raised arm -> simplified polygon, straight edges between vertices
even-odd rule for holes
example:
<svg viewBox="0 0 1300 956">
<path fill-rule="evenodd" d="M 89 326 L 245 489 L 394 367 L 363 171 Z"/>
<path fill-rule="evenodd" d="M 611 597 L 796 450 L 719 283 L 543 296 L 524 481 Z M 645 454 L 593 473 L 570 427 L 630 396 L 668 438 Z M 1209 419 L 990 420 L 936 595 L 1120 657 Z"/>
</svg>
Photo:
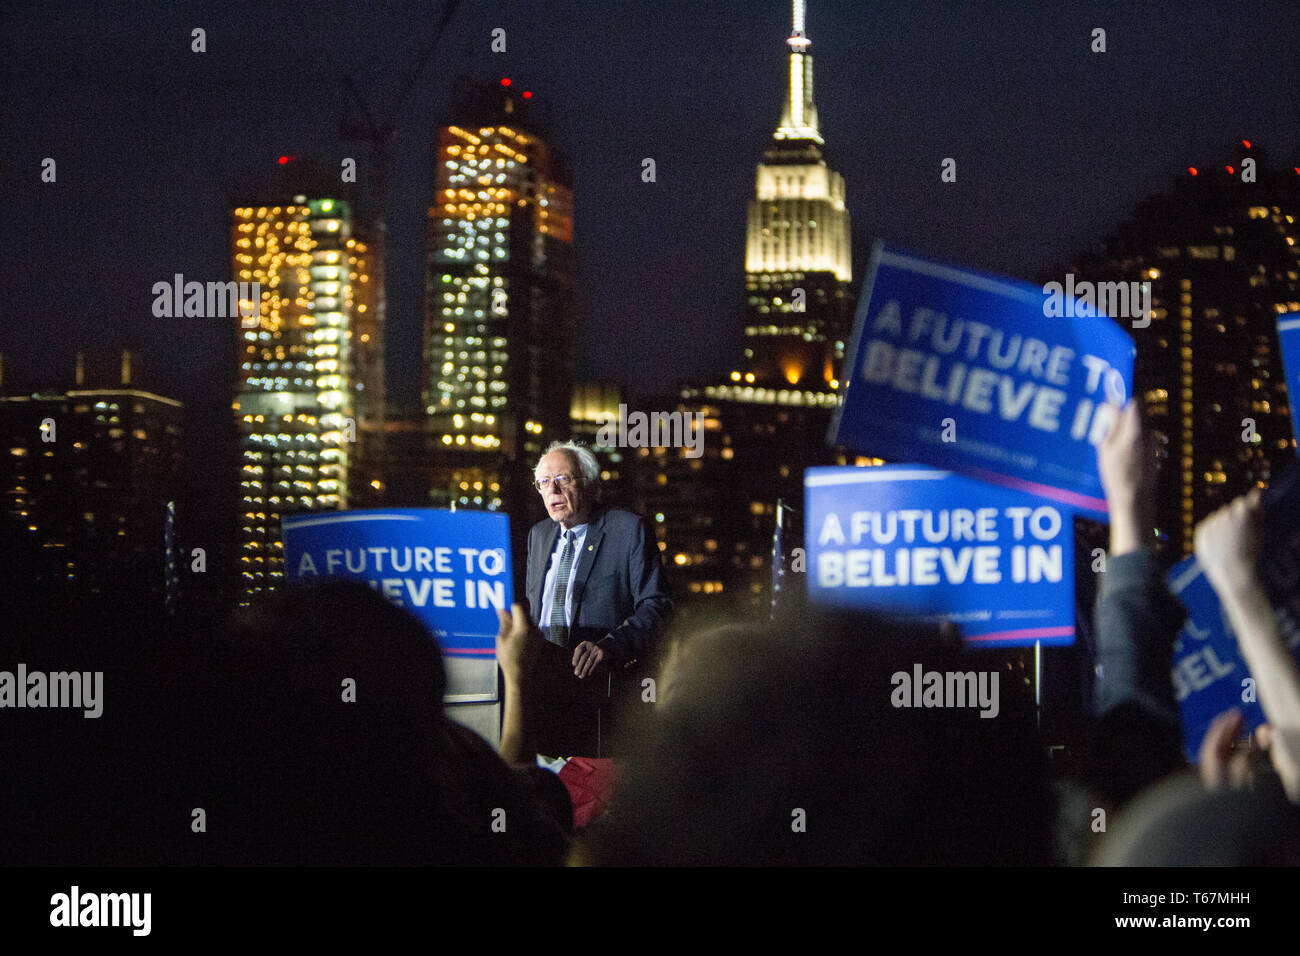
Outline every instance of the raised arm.
<svg viewBox="0 0 1300 956">
<path fill-rule="evenodd" d="M 1262 548 L 1263 518 L 1258 488 L 1216 511 L 1198 525 L 1195 534 L 1195 554 L 1215 591 L 1238 638 L 1241 653 L 1256 684 L 1258 701 L 1270 724 L 1270 755 L 1290 799 L 1300 803 L 1300 672 L 1281 637 L 1275 612 L 1256 570 Z"/>
<path fill-rule="evenodd" d="M 536 718 L 534 702 L 529 699 L 534 668 L 543 637 L 531 623 L 528 614 L 520 603 L 514 603 L 509 613 L 499 610 L 500 629 L 496 639 L 497 659 L 504 676 L 505 693 L 502 734 L 498 750 L 504 762 L 514 765 L 531 765 L 535 763 L 536 753 L 532 732 L 533 723 Z"/>
<path fill-rule="evenodd" d="M 1131 401 L 1118 417 L 1098 452 L 1099 469 L 1110 513 L 1110 549 L 1098 596 L 1095 619 L 1097 649 L 1095 707 L 1099 717 L 1128 700 L 1136 703 L 1178 730 L 1180 719 L 1171 677 L 1173 645 L 1186 612 L 1168 591 L 1154 553 L 1147 547 L 1154 494 L 1155 458 L 1136 404 Z"/>
</svg>

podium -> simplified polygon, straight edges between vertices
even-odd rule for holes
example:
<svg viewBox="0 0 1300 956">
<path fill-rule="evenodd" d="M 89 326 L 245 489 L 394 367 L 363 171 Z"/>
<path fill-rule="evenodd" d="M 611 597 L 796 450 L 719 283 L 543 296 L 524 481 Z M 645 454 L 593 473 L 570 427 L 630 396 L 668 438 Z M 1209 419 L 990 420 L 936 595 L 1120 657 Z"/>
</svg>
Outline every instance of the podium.
<svg viewBox="0 0 1300 956">
<path fill-rule="evenodd" d="M 621 683 L 619 671 L 603 661 L 585 679 L 574 676 L 572 661 L 573 651 L 546 641 L 541 647 L 529 690 L 530 700 L 535 702 L 532 736 L 538 753 L 553 757 L 609 757 L 609 737 L 616 694 Z"/>
</svg>

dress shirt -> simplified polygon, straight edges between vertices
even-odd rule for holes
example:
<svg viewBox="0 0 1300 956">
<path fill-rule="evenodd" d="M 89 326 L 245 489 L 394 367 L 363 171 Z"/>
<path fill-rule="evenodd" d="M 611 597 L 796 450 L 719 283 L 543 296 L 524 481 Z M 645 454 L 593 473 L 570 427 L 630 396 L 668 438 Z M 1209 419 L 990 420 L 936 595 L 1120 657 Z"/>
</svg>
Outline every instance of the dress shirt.
<svg viewBox="0 0 1300 956">
<path fill-rule="evenodd" d="M 537 620 L 540 627 L 550 627 L 553 601 L 553 593 L 561 556 L 566 545 L 565 531 L 574 533 L 574 556 L 568 579 L 565 597 L 565 616 L 566 626 L 573 627 L 572 602 L 574 583 L 588 524 L 584 523 L 569 529 L 561 527 L 543 584 L 542 593 L 542 604 Z"/>
</svg>

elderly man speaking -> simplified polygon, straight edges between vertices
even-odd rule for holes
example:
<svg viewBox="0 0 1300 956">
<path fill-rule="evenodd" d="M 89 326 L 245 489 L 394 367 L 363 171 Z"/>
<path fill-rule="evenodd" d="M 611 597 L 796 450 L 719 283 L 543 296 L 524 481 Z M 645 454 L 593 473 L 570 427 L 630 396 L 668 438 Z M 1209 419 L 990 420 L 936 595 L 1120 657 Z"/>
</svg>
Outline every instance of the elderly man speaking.
<svg viewBox="0 0 1300 956">
<path fill-rule="evenodd" d="M 666 626 L 672 609 L 657 544 L 641 517 L 623 509 L 602 507 L 598 502 L 599 466 L 594 454 L 580 443 L 553 443 L 535 466 L 535 483 L 550 516 L 532 527 L 528 539 L 526 591 L 536 623 L 548 640 L 571 651 L 575 677 L 587 679 L 601 663 L 620 668 L 647 657 L 655 640 Z"/>
</svg>

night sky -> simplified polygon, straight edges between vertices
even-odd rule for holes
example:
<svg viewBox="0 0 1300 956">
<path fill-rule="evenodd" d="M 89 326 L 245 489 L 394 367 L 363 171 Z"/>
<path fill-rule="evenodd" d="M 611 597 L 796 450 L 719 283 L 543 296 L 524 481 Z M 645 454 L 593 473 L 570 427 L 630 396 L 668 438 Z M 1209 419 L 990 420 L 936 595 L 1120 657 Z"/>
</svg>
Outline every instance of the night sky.
<svg viewBox="0 0 1300 956">
<path fill-rule="evenodd" d="M 226 196 L 233 183 L 273 167 L 280 153 L 356 156 L 364 178 L 369 149 L 337 139 L 344 106 L 340 77 L 349 71 L 381 121 L 431 34 L 441 3 L 134 3 L 82 5 L 33 1 L 0 12 L 6 241 L 0 300 L 0 348 L 27 376 L 67 379 L 74 348 L 136 346 L 159 383 L 184 398 L 199 418 L 229 409 L 231 374 L 223 349 L 230 332 L 209 319 L 153 319 L 151 286 L 179 272 L 201 281 L 229 279 Z M 1299 3 L 1029 3 L 861 2 L 810 0 L 807 25 L 815 63 L 815 93 L 830 163 L 846 178 L 855 249 L 855 288 L 876 237 L 964 264 L 1024 277 L 1105 235 L 1145 194 L 1165 188 L 1186 165 L 1224 163 L 1232 142 L 1245 137 L 1268 149 L 1274 166 L 1300 163 Z M 741 343 L 745 214 L 756 166 L 777 122 L 785 93 L 788 1 L 466 0 L 398 117 L 390 216 L 389 391 L 409 401 L 416 393 L 432 129 L 445 115 L 453 79 L 465 70 L 532 90 L 575 171 L 581 309 L 580 374 L 622 380 L 640 393 L 733 368 Z M 47 155 L 58 160 L 58 184 L 40 183 L 40 163 Z M 957 159 L 958 183 L 940 183 L 940 161 Z M 506 28 L 508 53 L 489 52 L 493 27 Z M 1094 26 L 1106 28 L 1108 53 L 1089 51 Z M 190 53 L 192 28 L 206 29 L 207 53 Z M 657 162 L 658 183 L 641 183 L 640 161 Z"/>
</svg>

